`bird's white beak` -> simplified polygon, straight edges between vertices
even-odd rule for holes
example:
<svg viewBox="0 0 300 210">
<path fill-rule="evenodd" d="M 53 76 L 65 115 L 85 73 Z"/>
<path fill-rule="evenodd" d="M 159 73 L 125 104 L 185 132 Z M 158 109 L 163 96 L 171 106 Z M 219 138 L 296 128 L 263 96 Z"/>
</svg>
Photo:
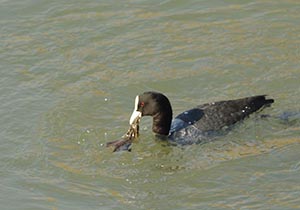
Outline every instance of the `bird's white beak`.
<svg viewBox="0 0 300 210">
<path fill-rule="evenodd" d="M 134 110 L 130 118 L 129 123 L 130 125 L 137 124 L 138 124 L 140 119 L 141 119 L 142 115 L 143 114 L 139 111 Z"/>
<path fill-rule="evenodd" d="M 139 111 L 137 111 L 138 107 L 139 100 L 139 96 L 136 96 L 135 101 L 135 106 L 132 114 L 130 118 L 129 123 L 130 125 L 137 124 L 138 124 L 140 119 L 141 119 L 142 115 L 143 114 Z"/>
</svg>

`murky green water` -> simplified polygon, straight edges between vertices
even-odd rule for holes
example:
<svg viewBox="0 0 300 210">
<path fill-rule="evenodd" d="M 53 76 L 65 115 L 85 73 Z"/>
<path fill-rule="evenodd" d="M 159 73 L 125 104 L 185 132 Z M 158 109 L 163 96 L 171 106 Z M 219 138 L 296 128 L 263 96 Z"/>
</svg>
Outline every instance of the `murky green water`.
<svg viewBox="0 0 300 210">
<path fill-rule="evenodd" d="M 149 209 L 300 209 L 300 119 L 295 117 L 287 124 L 276 117 L 287 111 L 299 112 L 300 90 L 300 4 L 297 0 L 231 1 L 143 1 L 139 0 L 125 1 L 32 1 L 2 0 L 0 10 L 0 82 L 0 127 L 1 146 L 0 159 L 0 205 L 1 209 Z M 155 90 L 165 93 L 170 98 L 175 114 L 202 103 L 266 93 L 277 100 L 274 106 L 263 111 L 275 117 L 261 120 L 254 116 L 239 125 L 227 135 L 207 144 L 190 146 L 184 148 L 166 147 L 155 140 L 151 132 L 151 118 L 142 120 L 140 141 L 134 145 L 132 152 L 114 154 L 103 146 L 105 142 L 117 139 L 127 130 L 135 95 L 147 90 Z"/>
</svg>

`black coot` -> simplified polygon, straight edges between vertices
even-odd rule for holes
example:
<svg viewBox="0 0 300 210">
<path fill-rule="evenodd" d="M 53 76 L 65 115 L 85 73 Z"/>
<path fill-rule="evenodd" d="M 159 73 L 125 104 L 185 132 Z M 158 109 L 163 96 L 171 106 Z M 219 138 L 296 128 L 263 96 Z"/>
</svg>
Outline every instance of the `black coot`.
<svg viewBox="0 0 300 210">
<path fill-rule="evenodd" d="M 232 100 L 222 101 L 200 105 L 184 112 L 175 117 L 172 122 L 172 107 L 167 97 L 161 93 L 149 91 L 151 92 L 144 92 L 143 94 L 136 96 L 134 110 L 130 119 L 130 125 L 135 124 L 144 116 L 153 116 L 153 122 L 152 129 L 154 133 L 161 137 L 166 137 L 171 141 L 181 144 L 187 144 L 198 143 L 202 139 L 207 138 L 210 134 L 215 133 L 225 128 L 229 127 L 237 122 L 242 120 L 254 112 L 273 103 L 274 99 L 266 99 L 265 95 L 261 95 Z"/>
</svg>

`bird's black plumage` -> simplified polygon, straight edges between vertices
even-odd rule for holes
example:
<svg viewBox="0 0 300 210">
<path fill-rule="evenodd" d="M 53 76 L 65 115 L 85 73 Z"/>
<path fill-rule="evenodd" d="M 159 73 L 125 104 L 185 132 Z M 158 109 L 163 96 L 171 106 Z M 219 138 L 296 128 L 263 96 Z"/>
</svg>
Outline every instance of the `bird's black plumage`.
<svg viewBox="0 0 300 210">
<path fill-rule="evenodd" d="M 200 105 L 195 107 L 180 114 L 172 121 L 172 109 L 171 104 L 166 96 L 157 92 L 146 92 L 137 96 L 134 112 L 140 113 L 139 117 L 146 116 L 153 116 L 153 122 L 152 129 L 154 133 L 163 136 L 168 136 L 171 138 L 180 138 L 183 143 L 185 138 L 189 143 L 193 143 L 194 138 L 196 142 L 198 138 L 196 135 L 204 135 L 211 132 L 220 130 L 242 120 L 251 114 L 264 107 L 273 103 L 274 99 L 266 99 L 265 95 L 254 96 L 233 100 L 222 101 Z M 131 117 L 131 121 L 133 121 L 133 117 Z"/>
</svg>

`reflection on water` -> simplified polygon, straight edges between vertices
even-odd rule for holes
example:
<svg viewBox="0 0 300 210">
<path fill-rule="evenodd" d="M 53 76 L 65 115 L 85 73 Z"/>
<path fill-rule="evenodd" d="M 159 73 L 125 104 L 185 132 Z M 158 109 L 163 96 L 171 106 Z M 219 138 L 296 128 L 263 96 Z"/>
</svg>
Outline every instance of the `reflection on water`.
<svg viewBox="0 0 300 210">
<path fill-rule="evenodd" d="M 1 133 L 1 205 L 3 209 L 251 209 L 300 209 L 299 168 L 299 91 L 299 19 L 300 4 L 296 1 L 257 1 L 227 2 L 205 1 L 167 1 L 83 2 L 75 0 L 71 2 L 47 1 L 1 1 L 0 67 Z M 138 142 L 133 145 L 132 152 L 113 153 L 105 147 L 105 143 L 120 138 L 126 131 L 136 95 L 147 90 L 163 91 L 170 99 L 175 115 L 198 104 L 258 94 L 266 94 L 275 99 L 274 105 L 262 112 L 272 116 L 266 119 L 259 119 L 255 115 L 238 125 L 226 135 L 206 144 L 183 147 L 168 146 L 156 140 L 151 132 L 151 119 L 145 118 L 141 123 L 141 135 Z M 283 113 L 294 113 L 289 120 L 280 119 Z"/>
</svg>

